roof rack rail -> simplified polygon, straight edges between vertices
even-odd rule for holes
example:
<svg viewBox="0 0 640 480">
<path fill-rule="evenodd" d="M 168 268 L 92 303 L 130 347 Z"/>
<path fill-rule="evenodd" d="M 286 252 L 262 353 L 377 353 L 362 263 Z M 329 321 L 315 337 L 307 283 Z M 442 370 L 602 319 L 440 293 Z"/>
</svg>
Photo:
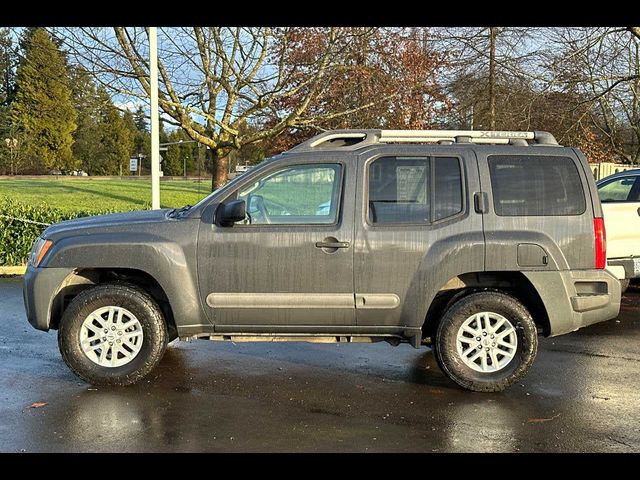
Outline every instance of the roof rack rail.
<svg viewBox="0 0 640 480">
<path fill-rule="evenodd" d="M 529 141 L 538 145 L 558 146 L 558 142 L 551 133 L 543 131 L 495 131 L 473 130 L 392 130 L 369 129 L 365 130 L 338 130 L 328 131 L 315 136 L 290 150 L 291 151 L 326 149 L 355 149 L 374 144 L 403 143 L 436 143 L 447 144 L 452 143 L 497 144 L 506 144 L 518 146 L 527 146 Z"/>
</svg>

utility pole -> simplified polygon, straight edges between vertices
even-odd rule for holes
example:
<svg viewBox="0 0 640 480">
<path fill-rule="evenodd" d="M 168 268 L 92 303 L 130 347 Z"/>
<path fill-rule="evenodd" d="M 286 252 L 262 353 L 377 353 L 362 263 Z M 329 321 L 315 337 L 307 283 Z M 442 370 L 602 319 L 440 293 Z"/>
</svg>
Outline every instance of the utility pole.
<svg viewBox="0 0 640 480">
<path fill-rule="evenodd" d="M 157 27 L 149 27 L 150 68 L 150 106 L 151 128 L 151 170 L 152 192 L 152 209 L 160 209 L 160 185 L 159 178 L 160 166 L 159 143 L 159 117 L 158 94 L 158 74 L 157 51 Z"/>
</svg>

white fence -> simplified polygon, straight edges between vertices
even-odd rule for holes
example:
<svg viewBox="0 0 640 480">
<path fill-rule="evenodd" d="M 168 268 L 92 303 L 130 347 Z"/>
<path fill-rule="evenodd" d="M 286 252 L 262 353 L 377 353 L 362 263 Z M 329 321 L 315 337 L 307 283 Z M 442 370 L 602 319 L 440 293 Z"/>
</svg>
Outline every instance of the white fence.
<svg viewBox="0 0 640 480">
<path fill-rule="evenodd" d="M 604 162 L 599 164 L 589 164 L 590 168 L 596 180 L 599 180 L 610 175 L 620 172 L 633 169 L 640 168 L 640 166 L 636 165 L 626 165 L 607 162 Z"/>
</svg>

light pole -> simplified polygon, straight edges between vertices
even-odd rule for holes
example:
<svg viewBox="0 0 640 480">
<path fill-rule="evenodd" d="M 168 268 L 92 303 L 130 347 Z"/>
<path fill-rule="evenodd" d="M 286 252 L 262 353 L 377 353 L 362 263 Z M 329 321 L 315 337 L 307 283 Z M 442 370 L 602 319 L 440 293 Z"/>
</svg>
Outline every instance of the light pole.
<svg viewBox="0 0 640 480">
<path fill-rule="evenodd" d="M 149 27 L 149 55 L 150 77 L 150 100 L 151 132 L 151 169 L 152 191 L 152 209 L 160 209 L 160 183 L 159 179 L 160 165 L 159 142 L 159 121 L 158 88 L 157 34 L 157 27 Z"/>
<path fill-rule="evenodd" d="M 15 157 L 14 153 L 18 146 L 18 139 L 16 138 L 5 138 L 5 142 L 10 152 L 11 170 L 11 175 L 15 175 L 15 170 L 14 165 L 15 161 Z"/>
</svg>

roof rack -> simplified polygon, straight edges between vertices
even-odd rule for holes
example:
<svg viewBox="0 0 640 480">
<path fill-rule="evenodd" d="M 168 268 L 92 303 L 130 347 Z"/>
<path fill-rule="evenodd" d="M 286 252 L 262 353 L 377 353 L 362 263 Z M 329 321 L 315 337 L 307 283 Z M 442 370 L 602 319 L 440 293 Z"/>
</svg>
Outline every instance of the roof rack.
<svg viewBox="0 0 640 480">
<path fill-rule="evenodd" d="M 504 144 L 520 146 L 527 146 L 529 141 L 537 145 L 558 146 L 558 142 L 551 133 L 543 131 L 492 131 L 470 130 L 392 130 L 369 129 L 365 130 L 338 130 L 328 131 L 315 136 L 290 150 L 291 151 L 326 149 L 355 149 L 374 144 L 403 143 L 429 143 L 452 144 L 472 143 L 477 144 Z"/>
</svg>

